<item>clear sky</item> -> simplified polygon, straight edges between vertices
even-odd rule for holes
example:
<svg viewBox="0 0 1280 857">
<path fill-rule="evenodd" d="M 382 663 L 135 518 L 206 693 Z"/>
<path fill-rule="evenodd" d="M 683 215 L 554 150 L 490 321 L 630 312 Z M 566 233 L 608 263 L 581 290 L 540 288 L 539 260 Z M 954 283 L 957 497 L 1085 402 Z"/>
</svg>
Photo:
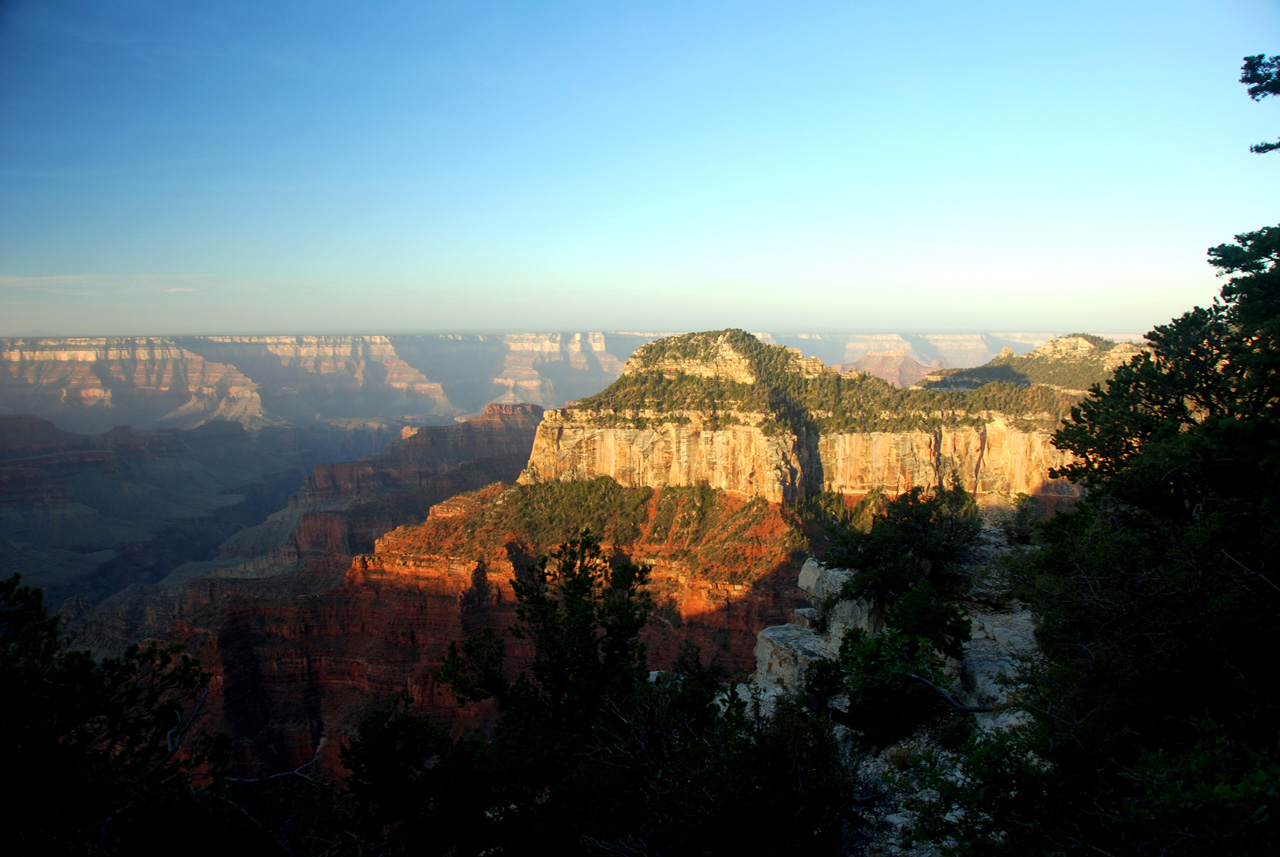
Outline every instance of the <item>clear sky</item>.
<svg viewBox="0 0 1280 857">
<path fill-rule="evenodd" d="M 1280 137 L 1280 98 L 1253 103 L 1238 80 L 1243 55 L 1280 52 L 1280 0 L 1005 2 L 555 2 L 411 3 L 0 0 L 0 334 L 629 329 L 676 330 L 736 327 L 776 331 L 1144 330 L 1212 297 L 1221 285 L 1205 262 L 1205 248 L 1280 219 L 1280 154 L 1250 155 L 1248 145 Z"/>
</svg>

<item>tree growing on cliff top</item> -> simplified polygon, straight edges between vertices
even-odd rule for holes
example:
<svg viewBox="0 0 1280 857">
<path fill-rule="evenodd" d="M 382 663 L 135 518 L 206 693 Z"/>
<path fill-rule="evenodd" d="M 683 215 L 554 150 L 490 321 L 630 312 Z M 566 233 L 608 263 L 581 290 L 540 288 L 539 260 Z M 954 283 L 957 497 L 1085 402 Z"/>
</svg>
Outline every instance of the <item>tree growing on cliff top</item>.
<svg viewBox="0 0 1280 857">
<path fill-rule="evenodd" d="M 581 823 L 582 782 L 600 777 L 583 752 L 604 719 L 639 687 L 647 676 L 645 649 L 638 637 L 653 606 L 647 587 L 649 568 L 626 562 L 611 564 L 595 538 L 585 532 L 532 563 L 512 584 L 517 603 L 517 623 L 510 629 L 512 636 L 532 643 L 534 660 L 511 679 L 504 638 L 487 628 L 459 644 L 452 643 L 438 674 L 463 704 L 495 699 L 500 711 L 492 742 L 443 748 L 443 764 L 435 779 L 459 781 L 475 800 L 470 809 L 455 805 L 454 816 L 470 814 L 473 821 L 457 834 L 459 843 L 480 832 L 473 845 L 489 847 L 535 842 L 569 847 Z M 493 806 L 505 807 L 499 814 L 490 812 Z"/>
<path fill-rule="evenodd" d="M 884 629 L 871 635 L 854 628 L 845 635 L 837 659 L 814 662 L 806 676 L 806 693 L 818 709 L 860 733 L 864 744 L 883 746 L 904 737 L 939 712 L 945 657 L 963 657 L 962 643 L 969 638 L 970 622 L 951 598 L 967 584 L 957 567 L 974 545 L 981 527 L 976 502 L 962 487 L 955 485 L 929 493 L 917 487 L 891 500 L 875 496 L 869 521 L 857 521 L 858 514 L 834 515 L 817 510 L 834 529 L 831 548 L 823 556 L 824 564 L 856 570 L 842 588 L 840 599 L 867 602 L 873 614 L 884 616 Z M 848 700 L 837 709 L 828 703 L 838 693 Z"/>
<path fill-rule="evenodd" d="M 1002 741 L 978 740 L 960 761 L 964 786 L 953 777 L 933 780 L 941 799 L 925 810 L 925 834 L 956 836 L 962 853 L 1255 854 L 1270 851 L 1280 836 L 1275 784 L 1280 781 L 1280 688 L 1275 681 L 1274 642 L 1280 634 L 1280 495 L 1280 225 L 1246 233 L 1209 250 L 1210 262 L 1227 281 L 1213 305 L 1194 309 L 1149 333 L 1152 349 L 1119 369 L 1103 389 L 1097 386 L 1054 437 L 1077 458 L 1060 472 L 1090 489 L 1073 513 L 1058 515 L 1043 529 L 1043 545 L 1020 570 L 1020 589 L 1039 619 L 1037 638 L 1044 661 L 1034 672 L 1023 702 L 1035 717 L 1029 727 Z"/>
<path fill-rule="evenodd" d="M 652 608 L 652 597 L 646 588 L 650 569 L 628 562 L 611 565 L 594 537 L 586 532 L 537 560 L 511 583 L 518 603 L 512 636 L 532 641 L 535 651 L 534 661 L 512 681 L 504 677 L 502 660 L 506 646 L 490 628 L 458 645 L 452 642 L 439 674 L 461 700 L 474 702 L 495 697 L 504 713 L 522 720 L 521 727 L 535 732 L 526 743 L 580 741 L 604 703 L 630 691 L 647 673 L 645 648 L 638 638 Z"/>
<path fill-rule="evenodd" d="M 1240 82 L 1247 85 L 1249 95 L 1255 102 L 1272 95 L 1280 95 L 1280 56 L 1268 57 L 1264 54 L 1245 57 Z M 1275 143 L 1262 143 L 1251 146 L 1251 151 L 1260 154 L 1280 149 L 1280 140 Z"/>
</svg>

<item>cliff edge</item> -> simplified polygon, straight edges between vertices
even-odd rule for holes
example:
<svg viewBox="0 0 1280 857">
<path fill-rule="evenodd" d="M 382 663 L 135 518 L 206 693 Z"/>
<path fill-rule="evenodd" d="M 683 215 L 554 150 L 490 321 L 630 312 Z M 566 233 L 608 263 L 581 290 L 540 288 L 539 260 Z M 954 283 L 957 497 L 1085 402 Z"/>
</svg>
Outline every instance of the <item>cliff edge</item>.
<svg viewBox="0 0 1280 857">
<path fill-rule="evenodd" d="M 903 390 L 863 373 L 839 373 L 791 348 L 767 345 L 739 329 L 668 337 L 642 346 L 628 360 L 621 378 L 601 393 L 543 416 L 521 484 L 579 481 L 607 475 L 627 487 L 707 486 L 775 502 L 795 501 L 824 490 L 858 495 L 880 487 L 894 494 L 955 481 L 980 498 L 1002 495 L 1076 496 L 1076 486 L 1048 477 L 1048 470 L 1068 463 L 1067 455 L 1051 445 L 1049 434 L 1080 396 L 1046 387 L 994 383 L 969 391 Z"/>
</svg>

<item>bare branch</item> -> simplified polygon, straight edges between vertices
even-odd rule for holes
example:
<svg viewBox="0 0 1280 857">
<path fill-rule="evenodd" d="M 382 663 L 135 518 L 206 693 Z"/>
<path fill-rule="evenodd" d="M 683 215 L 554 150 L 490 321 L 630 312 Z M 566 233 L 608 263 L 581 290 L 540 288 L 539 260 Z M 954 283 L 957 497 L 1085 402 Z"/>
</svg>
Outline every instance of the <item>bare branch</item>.
<svg viewBox="0 0 1280 857">
<path fill-rule="evenodd" d="M 991 711 L 990 706 L 966 706 L 962 705 L 946 690 L 932 682 L 916 674 L 909 674 L 909 677 L 918 681 L 924 684 L 933 690 L 952 706 L 953 710 L 957 712 L 969 712 L 982 713 Z"/>
<path fill-rule="evenodd" d="M 1230 560 L 1247 573 L 1258 577 L 1278 592 L 1280 592 L 1280 587 L 1274 583 L 1261 572 L 1251 569 L 1233 557 L 1224 549 L 1219 550 L 1226 558 Z"/>
<path fill-rule="evenodd" d="M 253 783 L 266 781 L 280 778 L 296 776 L 313 783 L 319 781 L 303 773 L 305 769 L 315 764 L 320 758 L 322 750 L 327 743 L 327 736 L 322 736 L 317 745 L 312 759 L 292 770 L 269 775 L 262 777 L 247 778 L 239 777 L 224 777 L 224 781 L 232 782 Z"/>
</svg>

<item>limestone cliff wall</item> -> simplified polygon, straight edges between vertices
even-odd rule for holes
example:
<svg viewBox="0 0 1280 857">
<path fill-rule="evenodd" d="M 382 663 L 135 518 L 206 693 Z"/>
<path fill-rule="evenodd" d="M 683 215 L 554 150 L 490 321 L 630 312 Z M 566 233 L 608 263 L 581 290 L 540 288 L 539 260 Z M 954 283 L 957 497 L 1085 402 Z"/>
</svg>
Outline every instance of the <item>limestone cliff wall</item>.
<svg viewBox="0 0 1280 857">
<path fill-rule="evenodd" d="M 26 412 L 57 420 L 64 429 L 99 432 L 118 424 L 180 425 L 186 415 L 179 409 L 214 411 L 225 401 L 227 408 L 258 400 L 257 384 L 233 366 L 209 360 L 163 337 L 96 338 L 54 339 L 0 339 L 0 406 L 11 412 Z M 264 422 L 259 408 L 238 421 L 252 427 Z"/>
<path fill-rule="evenodd" d="M 647 420 L 644 427 L 618 423 L 611 415 L 573 409 L 547 411 L 535 437 L 531 458 L 519 481 L 525 484 L 555 481 L 576 481 L 607 475 L 626 487 L 654 487 L 703 485 L 778 502 L 792 501 L 821 490 L 858 494 L 881 488 L 896 494 L 918 487 L 933 487 L 955 478 L 979 498 L 999 495 L 1075 496 L 1079 490 L 1069 482 L 1049 479 L 1049 469 L 1068 463 L 1068 455 L 1053 446 L 1047 433 L 1015 429 L 999 416 L 980 426 L 927 431 L 840 433 L 798 437 L 792 433 L 769 434 L 753 424 L 714 426 L 694 415 L 680 413 L 674 421 Z"/>
<path fill-rule="evenodd" d="M 713 428 L 694 414 L 687 424 L 661 423 L 652 427 L 608 426 L 594 413 L 567 409 L 547 411 L 538 429 L 529 462 L 519 481 L 523 484 L 557 481 L 579 481 L 607 475 L 626 487 L 655 487 L 705 485 L 738 494 L 762 497 L 773 502 L 783 502 L 801 493 L 802 455 L 794 435 L 768 435 L 753 425 L 735 425 Z"/>
<path fill-rule="evenodd" d="M 1053 446 L 1047 433 L 1017 430 L 1001 419 L 995 419 L 980 427 L 942 428 L 934 431 L 847 433 L 824 435 L 818 441 L 821 489 L 843 493 L 863 494 L 879 486 L 896 495 L 916 487 L 936 486 L 956 478 L 965 489 L 979 496 L 1028 494 L 1034 495 L 1075 496 L 1079 489 L 1065 480 L 1050 480 L 1048 470 L 1068 463 L 1069 455 Z"/>
</svg>

